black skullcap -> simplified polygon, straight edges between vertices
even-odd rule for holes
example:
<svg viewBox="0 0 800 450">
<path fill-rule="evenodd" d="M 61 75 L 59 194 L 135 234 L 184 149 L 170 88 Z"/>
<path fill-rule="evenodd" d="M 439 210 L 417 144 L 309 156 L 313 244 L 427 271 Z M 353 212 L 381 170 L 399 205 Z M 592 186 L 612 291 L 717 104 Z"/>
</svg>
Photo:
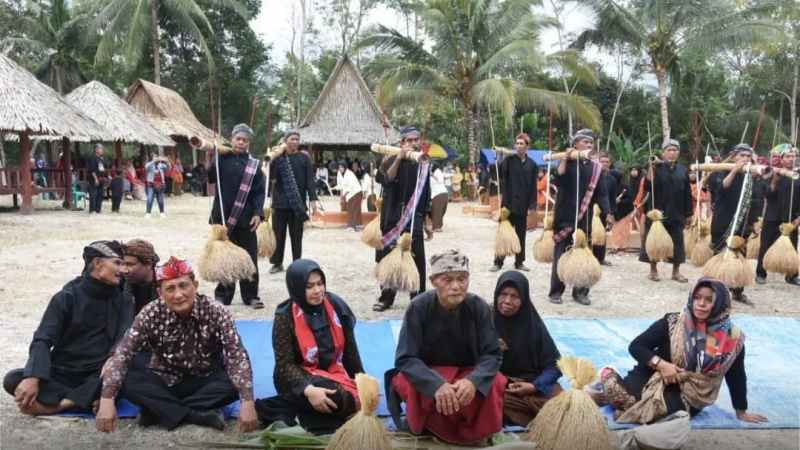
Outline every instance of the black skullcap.
<svg viewBox="0 0 800 450">
<path fill-rule="evenodd" d="M 593 141 L 595 140 L 594 132 L 590 129 L 581 129 L 576 132 L 572 139 L 572 145 L 575 145 L 579 140 L 586 139 Z"/>
</svg>

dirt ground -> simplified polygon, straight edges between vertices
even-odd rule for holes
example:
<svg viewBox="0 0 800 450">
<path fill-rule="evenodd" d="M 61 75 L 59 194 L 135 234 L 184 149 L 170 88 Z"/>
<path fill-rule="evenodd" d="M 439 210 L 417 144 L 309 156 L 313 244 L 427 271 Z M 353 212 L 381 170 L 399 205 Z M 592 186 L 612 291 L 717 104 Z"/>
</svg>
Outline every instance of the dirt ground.
<svg viewBox="0 0 800 450">
<path fill-rule="evenodd" d="M 5 343 L 0 354 L 0 372 L 24 366 L 32 334 L 51 296 L 80 272 L 82 247 L 94 240 L 143 238 L 152 241 L 162 259 L 175 255 L 196 260 L 206 238 L 210 199 L 185 195 L 179 198 L 167 198 L 167 218 L 144 219 L 144 202 L 124 201 L 121 214 L 111 214 L 108 201 L 101 216 L 58 210 L 56 202 L 36 200 L 36 212 L 28 217 L 11 212 L 0 212 L 0 342 Z M 689 286 L 670 281 L 652 282 L 646 279 L 647 267 L 630 254 L 608 256 L 613 266 L 604 270 L 603 279 L 591 292 L 592 306 L 582 306 L 565 298 L 564 305 L 553 305 L 546 301 L 551 267 L 528 260 L 534 303 L 543 316 L 587 318 L 602 317 L 655 317 L 677 310 L 685 304 Z M 110 435 L 96 434 L 93 421 L 56 418 L 35 419 L 18 415 L 11 396 L 0 394 L 0 449 L 140 449 L 173 448 L 183 443 L 201 440 L 237 440 L 233 422 L 224 435 L 190 426 L 172 432 L 139 429 L 131 420 L 122 421 L 119 431 Z M 304 256 L 318 261 L 326 272 L 329 290 L 342 296 L 350 305 L 360 320 L 400 318 L 408 302 L 408 295 L 399 295 L 395 308 L 384 313 L 375 313 L 370 309 L 378 293 L 372 274 L 374 253 L 360 242 L 358 232 L 307 228 L 304 240 Z M 470 291 L 490 300 L 498 274 L 490 272 L 495 224 L 489 220 L 463 216 L 460 204 L 450 204 L 445 220 L 445 229 L 426 245 L 426 255 L 450 248 L 458 248 L 470 256 L 472 268 Z M 800 449 L 799 429 L 786 430 L 706 430 L 693 432 L 688 448 L 765 449 Z M 735 313 L 800 317 L 800 288 L 788 285 L 772 274 L 768 284 L 747 289 L 755 307 L 735 305 Z M 268 308 L 257 312 L 246 308 L 237 296 L 231 309 L 237 319 L 271 319 L 275 306 L 287 297 L 283 274 L 267 275 L 268 262 L 261 261 L 260 295 Z M 684 273 L 692 282 L 701 275 L 698 269 L 686 265 Z M 201 292 L 212 295 L 213 285 L 201 281 Z M 324 204 L 329 211 L 337 208 L 338 201 L 328 199 Z M 0 197 L 0 208 L 10 206 L 10 197 Z M 537 232 L 532 231 L 528 236 L 528 252 Z M 662 267 L 662 276 L 668 276 L 668 267 Z M 513 266 L 509 258 L 506 268 Z"/>
</svg>

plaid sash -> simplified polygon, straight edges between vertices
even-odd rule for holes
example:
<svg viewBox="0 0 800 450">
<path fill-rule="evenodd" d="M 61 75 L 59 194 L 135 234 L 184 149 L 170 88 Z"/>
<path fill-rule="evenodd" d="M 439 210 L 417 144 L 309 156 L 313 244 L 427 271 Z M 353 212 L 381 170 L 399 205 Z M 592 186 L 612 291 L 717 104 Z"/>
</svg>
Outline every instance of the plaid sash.
<svg viewBox="0 0 800 450">
<path fill-rule="evenodd" d="M 600 164 L 592 160 L 591 162 L 593 166 L 592 173 L 589 184 L 581 202 L 577 221 L 580 223 L 589 207 L 595 189 L 599 180 L 601 172 L 601 168 Z M 555 243 L 559 243 L 572 233 L 575 229 L 571 226 L 569 226 L 554 234 L 553 239 Z M 580 172 L 580 166 L 575 169 Z"/>
<path fill-rule="evenodd" d="M 250 157 L 246 166 L 242 180 L 232 209 L 226 222 L 229 229 L 235 227 L 245 207 L 246 201 L 252 186 L 252 183 L 259 167 L 259 160 Z"/>
<path fill-rule="evenodd" d="M 425 184 L 428 180 L 429 160 L 419 162 L 416 184 L 414 192 L 410 200 L 405 206 L 402 216 L 396 225 L 381 238 L 385 249 L 398 239 L 412 218 L 415 212 L 424 188 Z"/>
</svg>

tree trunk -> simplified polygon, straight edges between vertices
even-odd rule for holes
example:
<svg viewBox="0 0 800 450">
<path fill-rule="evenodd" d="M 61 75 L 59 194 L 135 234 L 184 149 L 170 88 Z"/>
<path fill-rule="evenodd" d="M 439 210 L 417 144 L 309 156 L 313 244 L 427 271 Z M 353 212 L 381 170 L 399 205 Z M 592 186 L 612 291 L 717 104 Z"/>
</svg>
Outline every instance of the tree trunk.
<svg viewBox="0 0 800 450">
<path fill-rule="evenodd" d="M 6 169 L 6 155 L 4 145 L 4 141 L 1 135 L 0 138 L 0 169 Z M 0 185 L 6 185 L 6 179 L 5 170 L 0 173 Z"/>
<path fill-rule="evenodd" d="M 611 139 L 610 140 L 611 135 L 614 131 L 613 130 L 614 125 L 617 114 L 625 88 L 627 85 L 627 81 L 624 85 L 620 84 L 616 99 L 615 104 L 610 121 L 609 128 L 609 133 L 606 139 L 606 152 L 609 151 Z"/>
<path fill-rule="evenodd" d="M 476 164 L 479 148 L 477 140 L 477 117 L 471 105 L 464 105 L 465 119 L 465 127 L 467 130 L 467 140 L 469 152 L 469 164 Z"/>
<path fill-rule="evenodd" d="M 154 78 L 154 82 L 157 86 L 161 84 L 160 75 L 160 42 L 159 29 L 158 6 L 158 0 L 150 0 L 150 9 L 152 25 L 152 46 L 153 56 Z"/>
<path fill-rule="evenodd" d="M 798 140 L 797 117 L 798 84 L 799 80 L 798 79 L 800 75 L 800 63 L 795 62 L 793 76 L 793 82 L 792 97 L 790 103 L 790 114 L 791 120 L 790 124 L 791 128 L 791 141 L 793 145 L 797 145 Z"/>
<path fill-rule="evenodd" d="M 656 76 L 658 83 L 660 105 L 662 136 L 662 144 L 667 142 L 670 138 L 671 131 L 669 123 L 668 98 L 667 97 L 667 76 L 666 69 L 656 65 Z"/>
</svg>

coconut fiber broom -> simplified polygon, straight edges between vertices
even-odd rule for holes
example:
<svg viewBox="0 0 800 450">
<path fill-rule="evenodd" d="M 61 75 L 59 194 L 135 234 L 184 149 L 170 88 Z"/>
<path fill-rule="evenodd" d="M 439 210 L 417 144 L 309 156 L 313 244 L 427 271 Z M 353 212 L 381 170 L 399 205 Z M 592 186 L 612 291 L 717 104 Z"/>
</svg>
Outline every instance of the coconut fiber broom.
<svg viewBox="0 0 800 450">
<path fill-rule="evenodd" d="M 606 243 L 606 231 L 601 219 L 601 210 L 599 205 L 595 204 L 593 208 L 592 226 L 591 235 L 591 242 L 592 246 L 604 246 Z"/>
<path fill-rule="evenodd" d="M 647 233 L 645 244 L 646 253 L 650 262 L 654 263 L 666 261 L 673 256 L 674 244 L 672 239 L 663 224 L 663 212 L 656 208 L 655 186 L 656 182 L 656 176 L 653 161 L 652 146 L 649 151 L 651 156 L 649 169 L 651 190 L 650 197 L 652 208 L 647 214 L 647 218 L 651 221 L 651 225 Z M 648 121 L 648 136 L 650 133 L 650 126 Z M 648 143 L 652 142 L 649 139 Z"/>
<path fill-rule="evenodd" d="M 746 258 L 754 260 L 758 259 L 758 255 L 760 251 L 761 232 L 763 228 L 763 215 L 753 224 L 753 229 L 747 241 L 746 250 Z"/>
<path fill-rule="evenodd" d="M 392 450 L 390 437 L 383 423 L 376 415 L 377 408 L 379 403 L 379 385 L 376 379 L 360 372 L 355 378 L 360 402 L 360 410 L 334 433 L 325 450 L 350 450 L 359 449 L 382 450 Z"/>
<path fill-rule="evenodd" d="M 707 219 L 700 219 L 698 227 L 698 237 L 691 253 L 691 263 L 697 267 L 703 267 L 714 255 L 713 249 L 711 247 L 710 224 Z"/>
<path fill-rule="evenodd" d="M 377 214 L 375 218 L 368 223 L 363 230 L 361 236 L 361 241 L 367 245 L 377 250 L 383 250 L 384 247 L 382 239 L 382 234 L 380 226 L 380 221 L 382 205 L 382 199 L 378 197 L 375 201 Z"/>
<path fill-rule="evenodd" d="M 564 355 L 557 363 L 558 367 L 571 381 L 572 388 L 561 393 L 546 403 L 529 426 L 528 440 L 533 441 L 539 450 L 611 450 L 610 437 L 605 419 L 594 400 L 582 389 L 596 378 L 595 368 L 589 360 Z"/>
<path fill-rule="evenodd" d="M 780 273 L 792 277 L 798 273 L 798 254 L 793 243 L 791 241 L 790 236 L 796 228 L 792 223 L 784 223 L 780 225 L 781 235 L 770 248 L 766 251 L 763 262 L 766 271 Z"/>
<path fill-rule="evenodd" d="M 272 256 L 276 248 L 276 238 L 271 221 L 271 208 L 264 208 L 264 216 L 265 220 L 261 223 L 259 225 L 256 231 L 258 244 L 258 256 L 262 258 L 268 258 Z"/>
<path fill-rule="evenodd" d="M 542 263 L 552 263 L 554 256 L 554 251 L 555 243 L 553 239 L 553 218 L 549 212 L 550 178 L 551 165 L 548 161 L 547 165 L 545 199 L 545 211 L 543 227 L 543 232 L 533 244 L 533 256 L 536 261 Z M 550 154 L 553 153 L 551 149 Z"/>
<path fill-rule="evenodd" d="M 499 223 L 496 235 L 495 244 L 495 256 L 502 257 L 517 255 L 521 250 L 521 243 L 509 219 L 510 215 L 510 212 L 507 208 L 503 207 L 500 212 Z"/>
</svg>

